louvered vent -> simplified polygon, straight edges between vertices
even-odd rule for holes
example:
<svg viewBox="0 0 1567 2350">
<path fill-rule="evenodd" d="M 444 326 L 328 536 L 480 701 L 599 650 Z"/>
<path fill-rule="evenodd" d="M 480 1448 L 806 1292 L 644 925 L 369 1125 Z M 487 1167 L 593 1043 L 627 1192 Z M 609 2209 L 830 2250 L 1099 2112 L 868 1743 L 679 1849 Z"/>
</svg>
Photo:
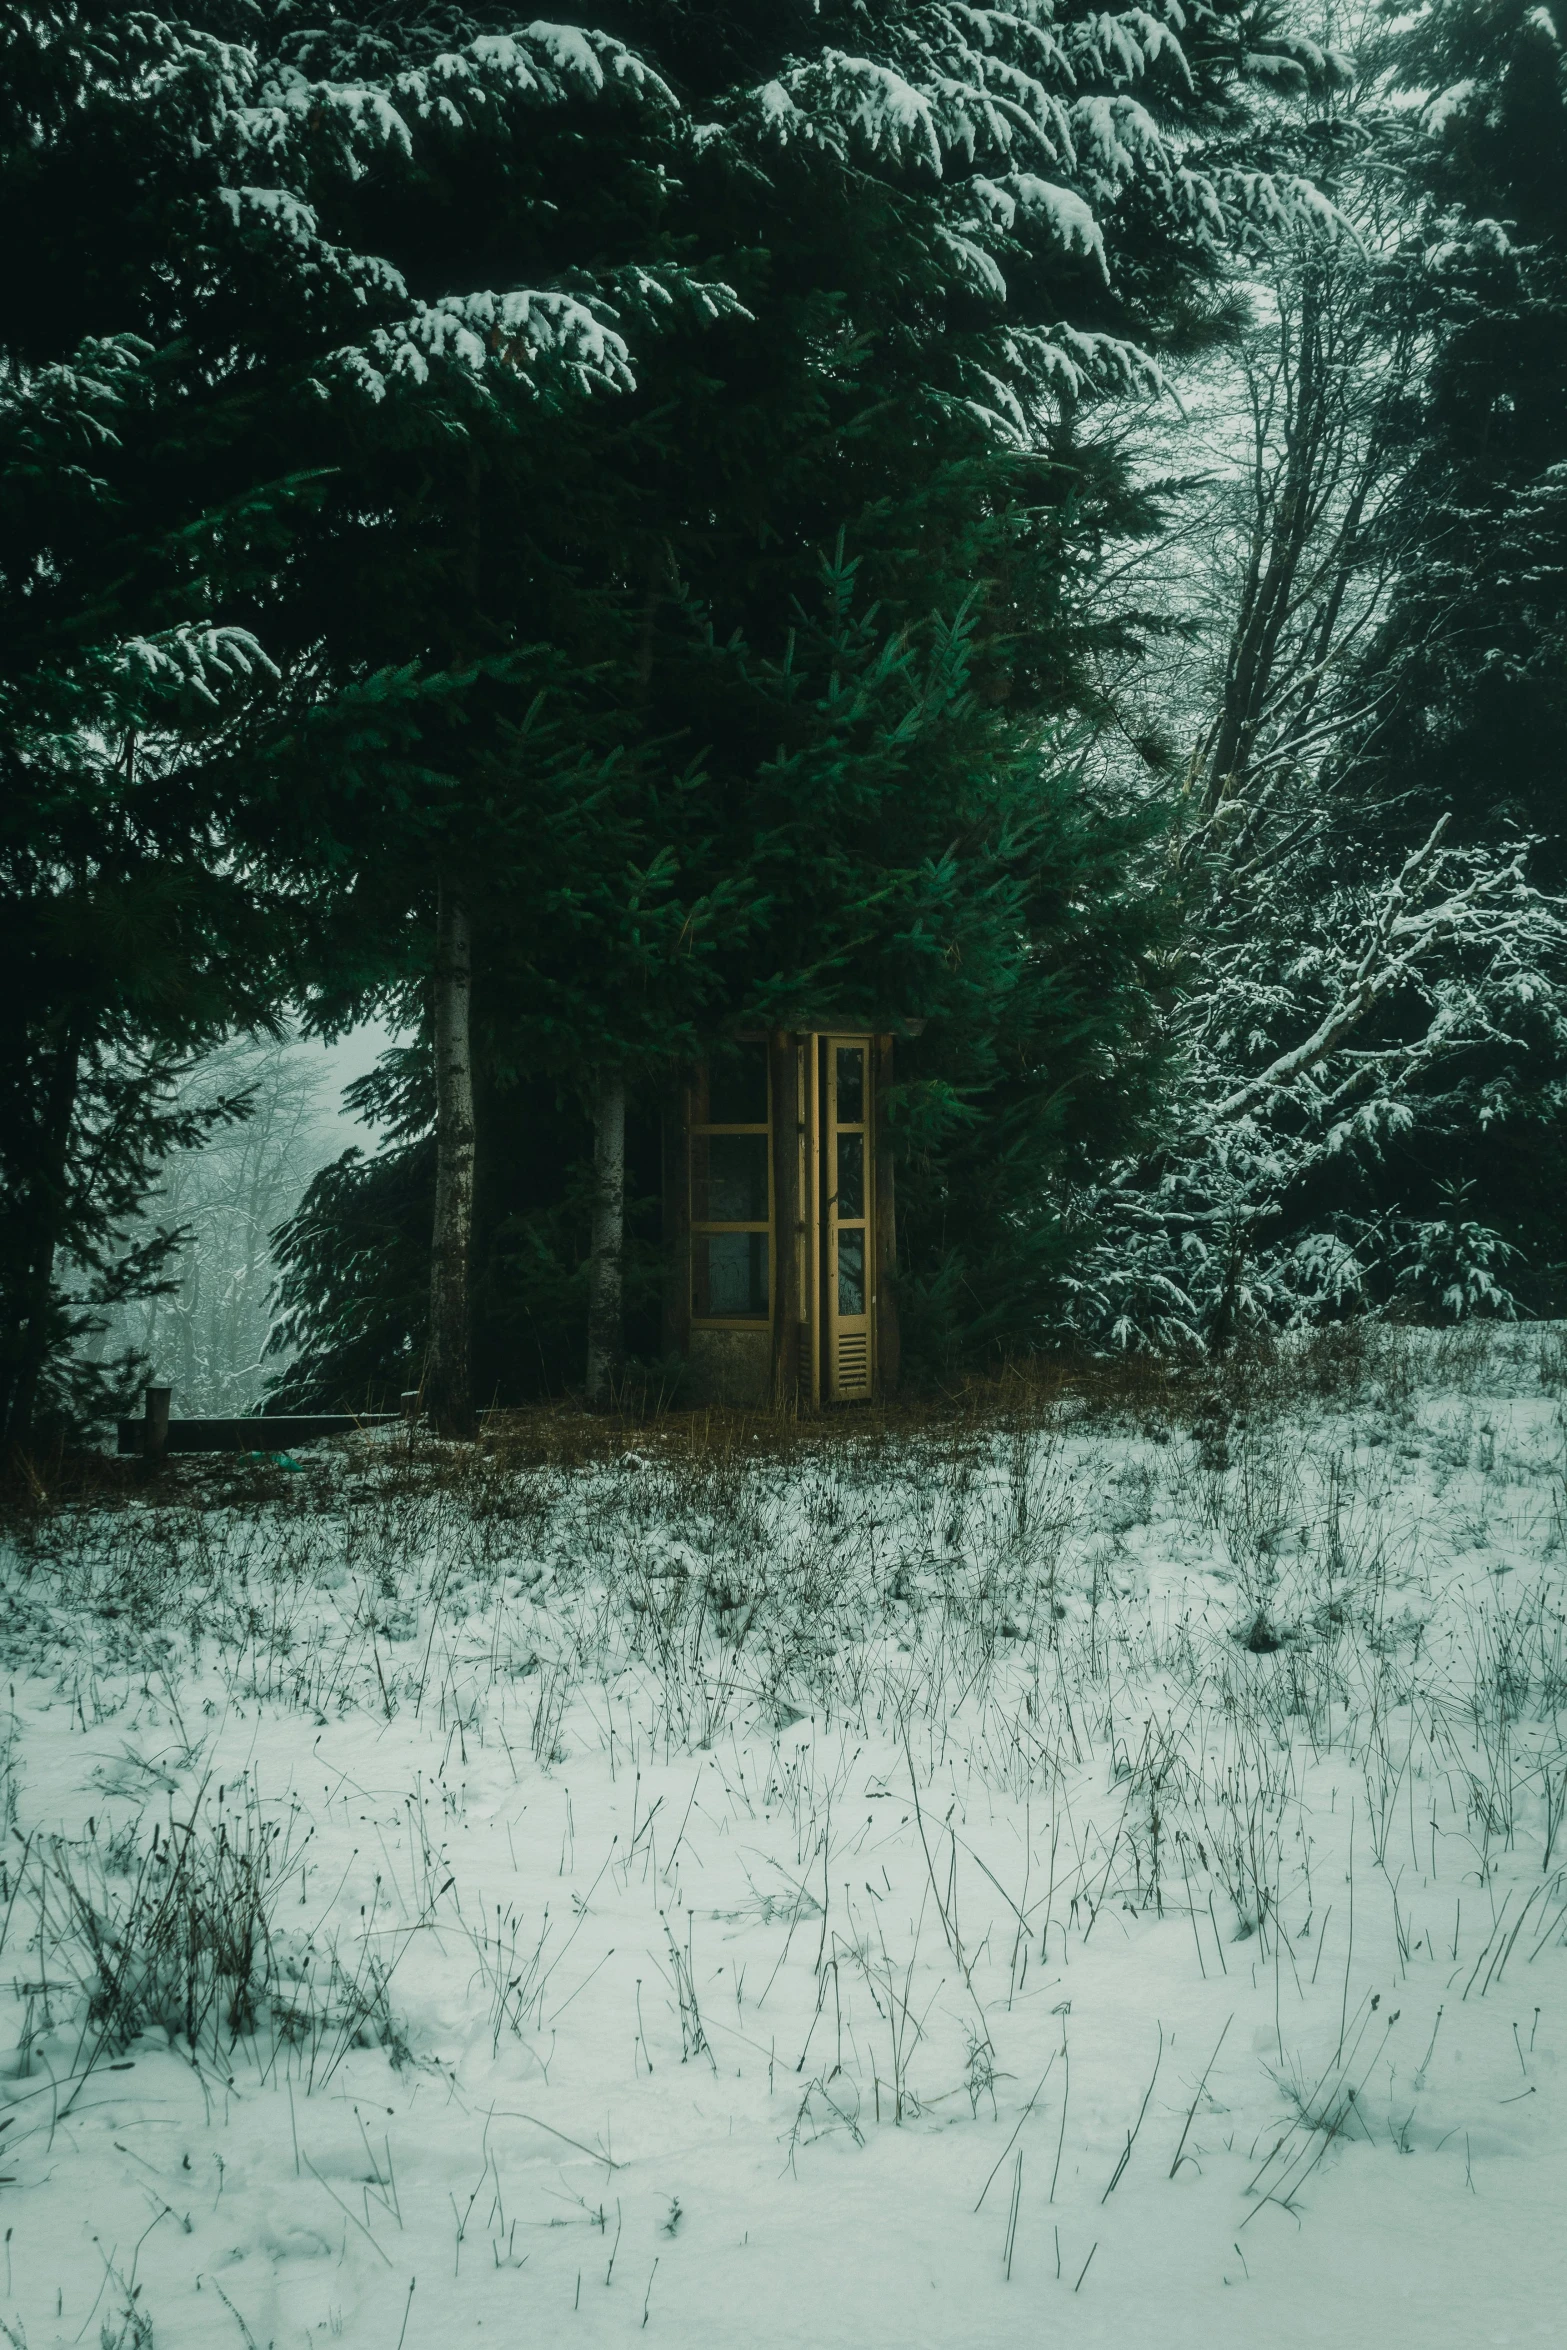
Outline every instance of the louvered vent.
<svg viewBox="0 0 1567 2350">
<path fill-rule="evenodd" d="M 865 1394 L 869 1387 L 869 1335 L 864 1332 L 841 1332 L 838 1339 L 838 1385 L 841 1395 Z"/>
</svg>

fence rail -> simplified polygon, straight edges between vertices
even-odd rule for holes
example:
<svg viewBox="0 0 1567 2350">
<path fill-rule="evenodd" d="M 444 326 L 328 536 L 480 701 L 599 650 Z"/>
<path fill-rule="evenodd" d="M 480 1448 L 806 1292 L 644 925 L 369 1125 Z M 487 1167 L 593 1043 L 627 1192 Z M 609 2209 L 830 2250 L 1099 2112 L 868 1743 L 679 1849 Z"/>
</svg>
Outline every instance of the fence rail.
<svg viewBox="0 0 1567 2350">
<path fill-rule="evenodd" d="M 244 1453 L 285 1451 L 324 1437 L 349 1434 L 364 1429 L 402 1424 L 408 1411 L 381 1413 L 331 1413 L 177 1418 L 171 1417 L 171 1389 L 148 1387 L 143 1417 L 117 1421 L 117 1448 L 119 1455 L 156 1458 L 174 1454 Z"/>
</svg>

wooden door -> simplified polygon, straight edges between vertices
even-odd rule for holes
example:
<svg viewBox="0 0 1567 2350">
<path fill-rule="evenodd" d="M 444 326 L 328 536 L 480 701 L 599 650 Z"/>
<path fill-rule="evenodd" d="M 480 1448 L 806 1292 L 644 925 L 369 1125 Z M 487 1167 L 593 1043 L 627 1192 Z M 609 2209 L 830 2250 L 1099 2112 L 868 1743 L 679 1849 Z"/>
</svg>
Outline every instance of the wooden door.
<svg viewBox="0 0 1567 2350">
<path fill-rule="evenodd" d="M 824 1389 L 829 1402 L 867 1400 L 873 1394 L 876 1254 L 875 1239 L 874 1068 L 870 1035 L 823 1036 L 822 1041 L 819 1197 L 821 1201 L 821 1275 Z"/>
</svg>

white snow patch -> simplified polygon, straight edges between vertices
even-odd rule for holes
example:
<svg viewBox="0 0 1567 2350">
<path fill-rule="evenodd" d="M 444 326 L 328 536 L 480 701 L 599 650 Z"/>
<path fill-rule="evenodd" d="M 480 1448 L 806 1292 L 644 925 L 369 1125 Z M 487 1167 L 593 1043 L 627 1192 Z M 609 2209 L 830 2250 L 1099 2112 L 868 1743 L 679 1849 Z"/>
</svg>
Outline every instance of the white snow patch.
<svg viewBox="0 0 1567 2350">
<path fill-rule="evenodd" d="M 1561 1338 L 1548 1331 L 1395 1348 L 1354 1403 L 1211 1402 L 1172 1422 L 1133 1396 L 1119 1425 L 1059 1413 L 1032 1427 L 679 1459 L 650 1440 L 600 1468 L 456 1466 L 370 1442 L 270 1471 L 246 1507 L 195 1507 L 188 1474 L 112 1508 L 39 1515 L 2 1554 L 0 2112 L 10 2231 L 0 2316 L 33 2346 L 465 2342 L 895 2343 L 1294 2346 L 1556 2340 L 1566 2279 L 1567 2057 Z M 145 1993 L 139 2037 L 111 2030 L 157 1936 L 90 1937 L 141 1906 L 199 1982 L 224 1981 L 224 1919 L 256 1926 L 254 2003 L 197 2020 Z"/>
</svg>

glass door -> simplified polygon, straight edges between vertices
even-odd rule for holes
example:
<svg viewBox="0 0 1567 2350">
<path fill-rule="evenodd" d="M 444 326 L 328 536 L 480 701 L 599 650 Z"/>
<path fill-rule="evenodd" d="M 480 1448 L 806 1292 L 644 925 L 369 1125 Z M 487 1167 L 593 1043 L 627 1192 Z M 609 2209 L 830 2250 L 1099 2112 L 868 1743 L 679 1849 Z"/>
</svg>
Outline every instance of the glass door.
<svg viewBox="0 0 1567 2350">
<path fill-rule="evenodd" d="M 873 1326 L 875 1263 L 873 1224 L 873 1079 L 869 1036 L 823 1037 L 820 1195 L 822 1203 L 822 1286 L 825 1389 L 830 1401 L 867 1400 L 873 1387 Z"/>
<path fill-rule="evenodd" d="M 770 1318 L 772 1281 L 772 1187 L 770 1085 L 765 1045 L 747 1042 L 698 1071 L 689 1104 L 689 1225 L 691 1237 L 691 1317 L 694 1325 L 765 1328 Z"/>
</svg>

